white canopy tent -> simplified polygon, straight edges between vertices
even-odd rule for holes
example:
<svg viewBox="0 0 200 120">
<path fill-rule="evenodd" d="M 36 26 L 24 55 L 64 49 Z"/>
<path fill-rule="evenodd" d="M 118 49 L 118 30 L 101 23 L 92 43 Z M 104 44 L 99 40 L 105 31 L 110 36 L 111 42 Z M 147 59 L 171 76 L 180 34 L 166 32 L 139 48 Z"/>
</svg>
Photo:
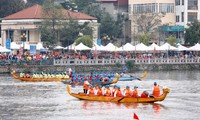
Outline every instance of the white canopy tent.
<svg viewBox="0 0 200 120">
<path fill-rule="evenodd" d="M 122 48 L 123 51 L 134 51 L 135 50 L 135 46 L 131 45 L 133 44 L 127 43 L 123 46 L 119 48 Z"/>
<path fill-rule="evenodd" d="M 64 48 L 65 50 L 69 49 L 67 50 L 74 50 L 75 48 L 75 43 L 72 44 Z"/>
<path fill-rule="evenodd" d="M 0 52 L 10 52 L 12 51 L 4 47 L 0 46 Z"/>
<path fill-rule="evenodd" d="M 24 46 L 24 49 L 29 50 L 30 50 L 30 44 L 27 42 L 25 42 L 20 45 L 23 49 Z"/>
<path fill-rule="evenodd" d="M 148 46 L 151 52 L 152 51 L 159 50 L 160 48 L 160 46 L 156 45 L 158 44 L 153 43 L 149 46 Z"/>
<path fill-rule="evenodd" d="M 198 43 L 193 46 L 187 49 L 190 51 L 200 51 L 200 44 Z"/>
<path fill-rule="evenodd" d="M 89 47 L 85 45 L 81 42 L 81 43 L 76 46 L 75 47 L 76 50 L 91 50 L 91 48 L 89 48 Z"/>
<path fill-rule="evenodd" d="M 179 49 L 175 47 L 170 45 L 170 44 L 166 42 L 165 44 L 161 45 L 159 49 L 157 50 L 164 51 L 171 50 L 174 51 Z"/>
<path fill-rule="evenodd" d="M 10 45 L 11 49 L 16 49 L 16 50 L 20 49 L 20 45 L 16 44 L 16 42 L 11 42 L 11 47 Z"/>
<path fill-rule="evenodd" d="M 94 45 L 91 50 L 93 51 L 97 50 L 98 51 L 103 51 L 105 46 L 102 45 L 100 46 L 95 43 L 93 43 Z"/>
<path fill-rule="evenodd" d="M 117 49 L 120 49 L 111 43 L 109 43 L 104 47 L 104 51 L 117 51 Z"/>
<path fill-rule="evenodd" d="M 54 47 L 54 49 L 59 50 L 64 49 L 64 47 L 57 45 L 59 46 Z"/>
<path fill-rule="evenodd" d="M 42 44 L 41 42 L 40 42 L 36 44 L 36 50 L 38 50 L 45 49 Z"/>
<path fill-rule="evenodd" d="M 138 43 L 135 47 L 135 50 L 138 51 L 149 51 L 150 50 L 148 46 L 147 46 L 142 43 L 139 44 Z"/>
<path fill-rule="evenodd" d="M 183 47 L 180 43 L 176 44 L 178 45 L 178 51 L 185 51 L 186 50 L 187 52 L 188 48 L 184 46 Z"/>
</svg>

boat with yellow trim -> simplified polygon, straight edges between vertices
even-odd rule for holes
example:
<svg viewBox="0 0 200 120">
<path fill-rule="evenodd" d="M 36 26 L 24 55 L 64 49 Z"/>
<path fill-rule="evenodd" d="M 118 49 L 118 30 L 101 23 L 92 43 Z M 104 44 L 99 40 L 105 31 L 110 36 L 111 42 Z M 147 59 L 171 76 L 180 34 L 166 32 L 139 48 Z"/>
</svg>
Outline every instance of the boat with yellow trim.
<svg viewBox="0 0 200 120">
<path fill-rule="evenodd" d="M 111 102 L 126 103 L 152 103 L 160 101 L 163 101 L 166 97 L 170 90 L 169 88 L 163 88 L 163 94 L 158 97 L 151 97 L 145 98 L 137 97 L 139 98 L 127 97 L 118 97 L 108 96 L 104 96 L 88 95 L 84 93 L 73 93 L 71 92 L 71 88 L 69 84 L 67 87 L 67 89 L 68 93 L 72 96 L 81 100 L 96 101 L 107 102 Z"/>
<path fill-rule="evenodd" d="M 89 81 L 91 85 L 106 85 L 113 84 L 118 82 L 120 78 L 120 75 L 118 74 L 116 74 L 116 76 L 113 80 L 109 81 L 103 81 L 95 82 L 91 82 Z M 83 81 L 79 82 L 74 81 L 73 83 L 71 80 L 64 80 L 66 81 L 61 81 L 65 84 L 74 85 L 83 85 Z"/>
<path fill-rule="evenodd" d="M 12 77 L 19 80 L 29 82 L 57 82 L 61 81 L 70 80 L 70 78 L 24 78 L 17 75 L 15 71 L 11 72 Z"/>
</svg>

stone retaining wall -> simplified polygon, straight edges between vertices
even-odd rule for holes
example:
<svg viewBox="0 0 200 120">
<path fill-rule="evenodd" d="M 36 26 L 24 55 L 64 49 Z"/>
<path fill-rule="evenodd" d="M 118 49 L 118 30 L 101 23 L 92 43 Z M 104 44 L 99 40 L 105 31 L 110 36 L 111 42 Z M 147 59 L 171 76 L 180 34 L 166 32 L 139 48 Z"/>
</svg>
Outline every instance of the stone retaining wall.
<svg viewBox="0 0 200 120">
<path fill-rule="evenodd" d="M 83 72 L 100 71 L 106 71 L 104 70 L 111 71 L 122 71 L 123 67 L 124 66 L 116 65 L 92 65 L 88 66 L 84 65 L 74 66 L 54 65 L 43 65 L 27 66 L 21 65 L 23 66 L 11 65 L 8 65 L 4 66 L 0 66 L 0 73 L 8 73 L 13 70 L 14 70 L 17 72 L 23 71 L 27 72 L 44 71 L 49 72 L 56 71 L 61 72 L 68 70 L 69 68 L 73 68 L 77 71 L 76 72 L 82 73 Z M 134 66 L 134 68 L 128 70 L 128 72 L 139 71 L 151 71 L 168 70 L 200 70 L 200 64 L 163 64 L 151 64 L 145 65 L 147 64 L 140 64 L 142 65 L 138 65 Z"/>
</svg>

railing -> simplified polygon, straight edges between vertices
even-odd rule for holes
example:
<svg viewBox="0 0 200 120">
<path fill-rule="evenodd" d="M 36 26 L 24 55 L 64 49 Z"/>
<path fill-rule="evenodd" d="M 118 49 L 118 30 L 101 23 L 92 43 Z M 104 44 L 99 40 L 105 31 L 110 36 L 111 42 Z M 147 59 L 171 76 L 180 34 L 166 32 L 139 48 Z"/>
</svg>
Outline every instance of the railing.
<svg viewBox="0 0 200 120">
<path fill-rule="evenodd" d="M 117 63 L 124 64 L 128 61 L 131 60 L 135 62 L 135 64 L 200 64 L 200 58 L 160 58 L 152 59 L 148 58 L 150 59 L 84 59 L 50 59 L 34 60 L 29 61 L 25 60 L 0 60 L 0 65 L 2 66 L 10 64 L 13 65 L 113 65 Z"/>
<path fill-rule="evenodd" d="M 108 65 L 112 64 L 112 65 L 117 63 L 124 64 L 128 61 L 131 60 L 132 60 L 136 63 L 134 64 L 184 64 L 188 63 L 189 64 L 193 64 L 200 63 L 200 58 L 184 58 L 186 59 L 180 58 L 172 58 L 174 59 L 166 58 L 159 58 L 155 59 L 85 59 L 87 60 L 79 59 L 59 59 L 55 60 L 54 58 L 54 65 Z"/>
</svg>

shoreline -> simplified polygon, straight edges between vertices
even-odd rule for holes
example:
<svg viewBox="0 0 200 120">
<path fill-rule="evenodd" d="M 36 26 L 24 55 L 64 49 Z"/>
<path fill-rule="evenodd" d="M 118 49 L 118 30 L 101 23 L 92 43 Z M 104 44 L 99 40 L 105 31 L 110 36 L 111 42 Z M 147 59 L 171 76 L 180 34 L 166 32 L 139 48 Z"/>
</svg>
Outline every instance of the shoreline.
<svg viewBox="0 0 200 120">
<path fill-rule="evenodd" d="M 70 68 L 75 69 L 75 71 L 80 73 L 96 71 L 122 71 L 124 67 L 125 66 L 114 64 L 116 65 L 70 65 L 72 66 L 64 65 L 25 65 L 10 65 L 0 66 L 0 74 L 10 73 L 11 71 L 22 72 L 20 71 L 29 72 L 35 72 L 42 71 L 49 72 L 56 71 L 61 72 L 66 71 Z M 127 72 L 144 71 L 161 71 L 180 70 L 200 70 L 200 64 L 138 64 L 140 65 L 135 65 L 132 67 L 127 68 Z"/>
</svg>

